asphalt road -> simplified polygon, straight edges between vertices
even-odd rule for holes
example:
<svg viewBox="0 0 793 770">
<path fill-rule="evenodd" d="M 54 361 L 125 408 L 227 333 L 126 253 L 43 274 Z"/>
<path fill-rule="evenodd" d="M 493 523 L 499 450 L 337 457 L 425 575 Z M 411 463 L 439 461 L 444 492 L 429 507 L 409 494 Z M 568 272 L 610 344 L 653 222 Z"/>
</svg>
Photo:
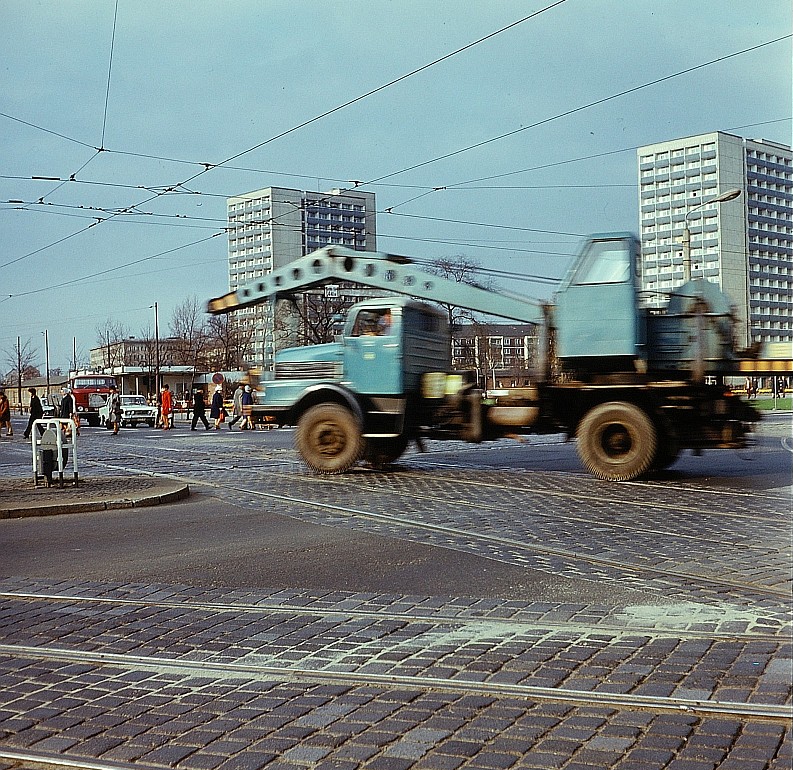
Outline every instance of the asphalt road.
<svg viewBox="0 0 793 770">
<path fill-rule="evenodd" d="M 153 462 L 168 465 L 162 469 L 194 482 L 189 502 L 157 507 L 4 522 L 0 535 L 5 573 L 42 577 L 129 581 L 140 580 L 201 585 L 272 588 L 291 587 L 497 597 L 536 600 L 652 604 L 671 600 L 615 581 L 605 582 L 508 563 L 473 549 L 444 548 L 422 542 L 422 537 L 378 533 L 339 525 L 339 521 L 317 524 L 300 514 L 305 505 L 262 496 L 252 501 L 242 492 L 237 502 L 231 486 L 245 487 L 249 450 L 255 453 L 255 475 L 266 484 L 267 473 L 286 473 L 298 498 L 333 503 L 340 482 L 347 488 L 393 477 L 418 478 L 431 488 L 434 474 L 444 478 L 444 489 L 454 485 L 454 472 L 467 479 L 471 469 L 509 473 L 531 489 L 532 473 L 551 474 L 597 506 L 597 495 L 610 492 L 613 485 L 592 480 L 580 468 L 572 446 L 557 436 L 524 444 L 507 441 L 482 446 L 437 444 L 423 456 L 411 450 L 391 474 L 362 471 L 337 479 L 307 481 L 291 447 L 292 431 L 248 432 L 188 432 L 183 425 L 168 434 L 143 428 L 124 430 L 118 440 L 101 430 L 84 429 L 80 450 L 92 457 L 82 476 L 106 465 L 117 474 L 120 466 L 149 473 Z M 790 480 L 790 453 L 785 446 L 788 417 L 780 415 L 767 422 L 755 448 L 742 452 L 711 452 L 702 457 L 684 456 L 669 470 L 639 487 L 659 488 L 671 485 L 694 492 L 700 487 L 731 490 L 732 495 L 745 490 L 783 493 Z M 367 508 L 367 489 L 347 499 L 356 508 Z M 467 503 L 488 492 L 486 485 L 466 496 Z M 561 521 L 565 509 L 551 499 Z M 453 502 L 444 515 L 454 517 Z"/>
</svg>

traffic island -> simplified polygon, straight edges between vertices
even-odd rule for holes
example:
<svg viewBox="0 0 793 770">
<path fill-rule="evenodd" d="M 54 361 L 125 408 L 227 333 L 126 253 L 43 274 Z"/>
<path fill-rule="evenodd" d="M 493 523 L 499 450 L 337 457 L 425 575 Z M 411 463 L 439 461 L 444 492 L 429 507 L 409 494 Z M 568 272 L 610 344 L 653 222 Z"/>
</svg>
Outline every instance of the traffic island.
<svg viewBox="0 0 793 770">
<path fill-rule="evenodd" d="M 54 487 L 35 487 L 29 478 L 3 479 L 3 493 L 0 499 L 0 519 L 67 514 L 129 508 L 144 507 L 175 502 L 190 496 L 188 483 L 150 477 L 107 477 L 81 478 L 79 486 Z"/>
</svg>

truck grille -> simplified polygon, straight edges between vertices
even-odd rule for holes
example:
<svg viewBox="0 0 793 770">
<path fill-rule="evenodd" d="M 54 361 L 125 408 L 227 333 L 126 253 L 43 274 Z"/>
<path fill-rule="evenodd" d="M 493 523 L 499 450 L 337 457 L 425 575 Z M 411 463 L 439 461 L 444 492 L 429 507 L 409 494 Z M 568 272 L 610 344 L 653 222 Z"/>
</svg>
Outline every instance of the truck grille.
<svg viewBox="0 0 793 770">
<path fill-rule="evenodd" d="M 338 379 L 341 374 L 339 366 L 337 362 L 329 361 L 320 361 L 318 362 L 289 362 L 277 363 L 275 369 L 275 379 Z"/>
</svg>

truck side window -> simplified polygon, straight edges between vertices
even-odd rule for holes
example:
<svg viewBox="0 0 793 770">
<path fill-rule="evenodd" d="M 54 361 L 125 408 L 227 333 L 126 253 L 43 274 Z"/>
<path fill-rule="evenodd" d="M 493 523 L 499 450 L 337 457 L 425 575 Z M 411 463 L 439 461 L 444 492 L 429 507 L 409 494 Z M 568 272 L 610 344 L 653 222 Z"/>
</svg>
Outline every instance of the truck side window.
<svg viewBox="0 0 793 770">
<path fill-rule="evenodd" d="M 383 309 L 381 310 L 361 310 L 358 314 L 352 332 L 352 337 L 363 336 L 390 336 L 392 326 L 391 309 Z"/>
</svg>

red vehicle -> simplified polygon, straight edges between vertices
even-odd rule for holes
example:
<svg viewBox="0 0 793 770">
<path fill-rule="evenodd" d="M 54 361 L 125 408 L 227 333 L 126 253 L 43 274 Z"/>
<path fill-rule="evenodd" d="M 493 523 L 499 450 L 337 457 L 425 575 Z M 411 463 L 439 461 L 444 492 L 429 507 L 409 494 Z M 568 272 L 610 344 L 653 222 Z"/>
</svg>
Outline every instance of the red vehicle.
<svg viewBox="0 0 793 770">
<path fill-rule="evenodd" d="M 110 392 L 111 386 L 116 386 L 116 381 L 114 377 L 97 374 L 88 374 L 71 378 L 69 383 L 75 402 L 76 411 L 81 421 L 85 420 L 91 426 L 100 426 L 99 408 L 104 405 Z"/>
</svg>

